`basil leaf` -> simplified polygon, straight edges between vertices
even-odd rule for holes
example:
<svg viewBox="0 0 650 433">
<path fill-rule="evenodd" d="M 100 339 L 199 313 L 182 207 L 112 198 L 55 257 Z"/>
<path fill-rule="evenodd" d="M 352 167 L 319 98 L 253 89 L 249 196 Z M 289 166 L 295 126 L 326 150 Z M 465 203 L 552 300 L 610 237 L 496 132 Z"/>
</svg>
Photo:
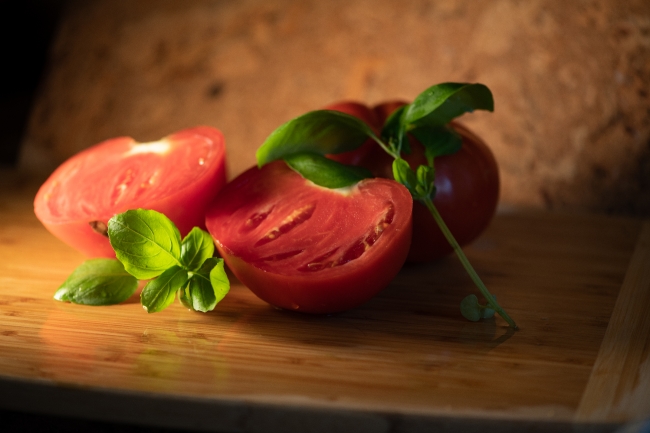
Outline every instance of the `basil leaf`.
<svg viewBox="0 0 650 433">
<path fill-rule="evenodd" d="M 89 259 L 77 267 L 58 289 L 53 297 L 58 301 L 68 301 L 76 304 L 93 305 L 110 305 L 117 304 L 126 300 L 136 291 L 138 283 L 135 277 L 129 274 L 117 259 Z"/>
<path fill-rule="evenodd" d="M 467 112 L 471 112 L 477 109 L 494 111 L 494 103 L 491 91 L 485 85 L 479 84 L 455 83 L 442 83 L 429 88 L 416 97 L 413 103 L 409 105 L 401 119 L 403 125 L 413 125 L 420 126 L 424 125 L 437 126 L 445 125 L 453 119 Z"/>
<path fill-rule="evenodd" d="M 433 165 L 433 159 L 438 156 L 456 153 L 462 146 L 462 137 L 448 125 L 434 127 L 426 126 L 413 129 L 410 133 L 415 136 L 418 140 L 425 148 L 425 155 L 430 166 Z"/>
<path fill-rule="evenodd" d="M 126 270 L 138 279 L 143 280 L 154 278 L 173 266 L 180 265 L 181 247 L 180 234 L 174 223 L 161 213 L 151 210 L 137 209 L 139 210 L 130 210 L 115 216 L 109 220 L 108 227 L 109 239 L 118 259 L 123 263 Z"/>
<path fill-rule="evenodd" d="M 181 246 L 181 264 L 191 271 L 197 271 L 206 260 L 214 255 L 214 243 L 210 234 L 198 227 L 194 227 L 182 241 Z"/>
<path fill-rule="evenodd" d="M 467 320 L 476 322 L 480 320 L 481 316 L 481 313 L 478 301 L 478 299 L 475 294 L 470 294 L 462 300 L 460 305 L 461 313 Z"/>
<path fill-rule="evenodd" d="M 409 143 L 406 137 L 406 131 L 405 124 L 402 123 L 402 116 L 404 112 L 408 107 L 408 105 L 398 107 L 386 120 L 381 133 L 382 138 L 388 143 L 389 148 L 395 152 L 398 155 L 403 152 L 409 155 L 410 151 Z"/>
<path fill-rule="evenodd" d="M 411 169 L 409 163 L 403 159 L 399 158 L 394 160 L 392 165 L 393 171 L 393 175 L 395 180 L 403 185 L 410 191 L 412 195 L 417 195 L 415 189 L 418 184 L 416 173 Z"/>
<path fill-rule="evenodd" d="M 218 304 L 221 300 L 226 296 L 230 289 L 230 283 L 225 268 L 224 260 L 220 258 L 214 258 L 206 261 L 205 266 L 210 269 L 210 281 Z M 214 261 L 214 266 L 212 266 L 212 261 Z"/>
<path fill-rule="evenodd" d="M 355 167 L 342 164 L 320 155 L 312 153 L 300 153 L 289 155 L 284 158 L 286 163 L 294 170 L 300 174 L 305 178 L 320 186 L 332 189 L 346 187 L 354 184 L 366 178 L 372 177 L 372 173 L 368 170 L 361 167 Z"/>
<path fill-rule="evenodd" d="M 416 189 L 418 195 L 413 197 L 419 200 L 429 197 L 427 198 L 433 199 L 435 195 L 436 188 L 435 187 L 435 171 L 433 167 L 428 165 L 419 165 L 416 171 L 417 184 Z"/>
<path fill-rule="evenodd" d="M 360 146 L 370 137 L 377 138 L 373 131 L 366 123 L 355 117 L 341 112 L 329 110 L 318 110 L 310 112 L 291 120 L 277 128 L 266 140 L 257 151 L 256 155 L 257 161 L 260 167 L 272 161 L 282 159 L 294 153 L 310 152 L 322 155 L 340 153 L 353 150 Z"/>
<path fill-rule="evenodd" d="M 228 278 L 225 271 L 223 259 L 217 258 L 209 258 L 203 265 L 200 270 L 192 275 L 187 286 L 181 291 L 181 302 L 187 307 L 195 311 L 205 312 L 212 311 L 220 300 L 221 301 L 229 291 L 230 285 Z"/>
<path fill-rule="evenodd" d="M 148 313 L 158 312 L 169 306 L 174 300 L 177 291 L 182 288 L 187 284 L 189 277 L 187 271 L 179 266 L 172 266 L 156 278 L 150 281 L 144 288 L 141 294 L 141 304 Z"/>
<path fill-rule="evenodd" d="M 189 286 L 189 280 L 188 283 L 178 291 L 178 295 L 179 299 L 183 306 L 189 309 L 190 310 L 194 310 L 190 299 Z"/>
</svg>

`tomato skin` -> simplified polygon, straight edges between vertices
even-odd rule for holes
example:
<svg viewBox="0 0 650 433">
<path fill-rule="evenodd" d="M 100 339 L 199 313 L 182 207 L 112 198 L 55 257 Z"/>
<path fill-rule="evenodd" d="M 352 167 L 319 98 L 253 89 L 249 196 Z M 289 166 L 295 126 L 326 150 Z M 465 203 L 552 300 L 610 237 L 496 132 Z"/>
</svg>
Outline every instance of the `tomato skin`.
<svg viewBox="0 0 650 433">
<path fill-rule="evenodd" d="M 359 102 L 353 101 L 342 101 L 337 103 L 331 104 L 322 109 L 342 112 L 356 117 L 364 121 L 367 125 L 371 127 L 376 134 L 380 133 L 379 128 L 380 124 L 377 115 L 374 110 Z M 362 161 L 366 159 L 376 145 L 372 139 L 368 139 L 358 148 L 352 151 L 336 154 L 326 155 L 331 159 L 347 165 L 360 165 Z"/>
<path fill-rule="evenodd" d="M 276 161 L 261 168 L 253 167 L 228 184 L 216 198 L 206 216 L 206 226 L 213 237 L 220 254 L 236 277 L 262 300 L 282 309 L 318 314 L 336 313 L 357 307 L 377 294 L 397 275 L 407 257 L 411 236 L 411 196 L 404 187 L 388 179 L 367 179 L 362 181 L 347 195 L 313 185 L 288 168 L 284 162 Z M 384 222 L 387 213 L 391 215 L 381 235 L 360 255 L 348 260 L 337 261 L 346 256 L 350 245 L 356 245 L 377 227 L 373 221 L 377 218 Z M 312 200 L 314 205 L 308 218 L 276 239 L 264 235 L 269 228 L 274 229 L 291 220 L 287 215 L 295 215 L 295 209 L 310 208 Z M 308 271 L 306 262 L 326 265 Z M 250 228 L 260 215 L 266 215 L 264 221 Z M 387 206 L 391 211 L 385 213 L 375 205 Z M 285 255 L 285 251 L 300 251 L 295 255 Z M 268 259 L 269 255 L 284 256 L 280 259 Z M 262 244 L 259 239 L 273 239 Z"/>
<path fill-rule="evenodd" d="M 37 217 L 52 234 L 89 257 L 116 257 L 107 237 L 94 230 L 90 223 L 106 224 L 111 217 L 129 209 L 142 208 L 156 210 L 163 213 L 175 223 L 183 236 L 195 226 L 204 227 L 204 215 L 209 204 L 226 182 L 225 145 L 222 133 L 213 127 L 201 126 L 179 131 L 153 143 L 138 143 L 130 137 L 121 137 L 108 140 L 91 147 L 73 156 L 56 169 L 40 188 L 34 200 L 34 210 Z M 155 150 L 158 144 L 164 150 Z M 152 146 L 150 151 L 145 151 L 148 145 Z"/>
</svg>

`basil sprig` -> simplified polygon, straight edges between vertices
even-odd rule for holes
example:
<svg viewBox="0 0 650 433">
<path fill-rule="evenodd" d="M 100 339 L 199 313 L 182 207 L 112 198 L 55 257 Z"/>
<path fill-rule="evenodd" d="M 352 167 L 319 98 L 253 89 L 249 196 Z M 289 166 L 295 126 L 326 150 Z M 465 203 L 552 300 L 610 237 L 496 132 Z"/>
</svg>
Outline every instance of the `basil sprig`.
<svg viewBox="0 0 650 433">
<path fill-rule="evenodd" d="M 412 133 L 424 146 L 429 165 L 433 167 L 433 157 L 457 152 L 461 148 L 462 141 L 459 135 L 448 126 L 448 122 L 459 115 L 479 109 L 493 111 L 494 103 L 490 90 L 484 84 L 450 83 L 442 83 L 429 88 L 416 97 L 413 103 L 399 108 L 387 120 L 382 130 L 381 138 L 377 137 L 370 126 L 356 117 L 340 112 L 328 110 L 318 110 L 309 112 L 285 123 L 271 133 L 255 154 L 260 167 L 272 161 L 283 159 L 304 177 L 322 186 L 337 188 L 359 182 L 358 174 L 350 173 L 344 174 L 350 170 L 349 166 L 322 159 L 310 161 L 311 170 L 302 170 L 295 164 L 288 163 L 295 155 L 308 153 L 320 155 L 335 154 L 355 150 L 369 139 L 374 141 L 395 159 L 400 158 L 402 153 L 410 153 L 406 133 Z M 323 178 L 340 177 L 331 187 Z"/>
<path fill-rule="evenodd" d="M 109 240 L 116 254 L 117 259 L 91 259 L 81 264 L 55 293 L 55 299 L 89 305 L 110 305 L 124 301 L 134 293 L 138 285 L 137 280 L 149 280 L 141 292 L 141 304 L 148 313 L 158 312 L 169 306 L 177 295 L 184 306 L 195 311 L 207 312 L 213 310 L 219 301 L 223 299 L 230 289 L 230 284 L 225 271 L 223 259 L 214 257 L 214 245 L 210 234 L 195 226 L 183 240 L 175 224 L 161 213 L 151 210 L 137 209 L 118 214 L 109 220 L 108 227 Z"/>
</svg>

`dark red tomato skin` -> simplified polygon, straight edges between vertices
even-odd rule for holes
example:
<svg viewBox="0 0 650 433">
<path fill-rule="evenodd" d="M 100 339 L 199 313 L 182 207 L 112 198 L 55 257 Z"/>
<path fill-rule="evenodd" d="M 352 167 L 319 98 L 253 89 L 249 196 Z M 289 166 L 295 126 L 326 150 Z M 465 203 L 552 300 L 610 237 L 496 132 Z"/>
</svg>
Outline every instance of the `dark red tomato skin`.
<svg viewBox="0 0 650 433">
<path fill-rule="evenodd" d="M 342 101 L 337 103 L 331 104 L 322 109 L 342 112 L 356 117 L 364 121 L 367 125 L 371 127 L 376 134 L 380 133 L 379 128 L 380 124 L 375 111 L 364 104 L 354 101 Z M 329 158 L 344 164 L 351 165 L 359 165 L 365 159 L 366 159 L 376 144 L 372 139 L 368 139 L 358 148 L 352 151 L 336 154 L 332 154 L 328 155 Z"/>
<path fill-rule="evenodd" d="M 464 126 L 454 121 L 449 124 L 461 135 L 463 142 L 461 150 L 454 154 L 435 158 L 436 179 L 435 183 L 437 190 L 434 202 L 443 219 L 459 244 L 463 247 L 475 240 L 487 227 L 495 214 L 499 196 L 500 182 L 497 162 L 489 147 L 477 136 Z M 413 203 L 413 237 L 407 262 L 426 262 L 439 259 L 454 251 L 426 207 L 418 202 Z M 370 169 L 375 175 L 392 179 L 392 159 L 376 145 L 373 150 L 360 164 Z M 423 147 L 414 137 L 408 136 L 412 154 L 402 156 L 414 170 L 420 164 L 426 164 Z M 390 101 L 373 107 L 381 125 L 395 109 L 407 104 L 402 101 Z"/>
<path fill-rule="evenodd" d="M 327 314 L 345 311 L 363 304 L 388 285 L 401 269 L 408 253 L 411 236 L 411 196 L 405 188 L 393 181 L 382 179 L 367 179 L 357 184 L 360 191 L 390 191 L 390 199 L 394 201 L 392 221 L 374 244 L 359 257 L 345 263 L 333 266 L 327 266 L 315 272 L 300 272 L 297 267 L 265 262 L 253 257 L 256 243 L 238 235 L 253 218 L 244 217 L 240 215 L 258 215 L 260 210 L 269 208 L 268 203 L 277 203 L 278 207 L 286 205 L 291 209 L 304 207 L 305 201 L 294 197 L 313 197 L 322 208 L 313 213 L 314 225 L 304 227 L 309 232 L 327 232 L 327 228 L 315 225 L 330 220 L 329 224 L 345 224 L 337 217 L 337 199 L 329 199 L 335 193 L 312 185 L 288 168 L 284 162 L 277 161 L 260 168 L 253 167 L 236 178 L 221 191 L 206 214 L 206 226 L 213 237 L 218 250 L 235 276 L 261 299 L 272 305 L 283 309 L 316 314 Z M 276 254 L 295 248 L 298 237 L 289 239 L 290 231 L 285 245 L 273 245 L 268 251 Z M 284 190 L 280 194 L 274 185 L 268 195 L 278 197 L 268 199 L 266 190 L 259 197 L 250 191 L 255 188 L 264 190 L 272 181 Z M 280 213 L 267 227 L 275 227 L 276 222 L 287 221 Z M 244 209 L 243 213 L 234 215 L 239 209 Z M 325 250 L 338 246 L 329 244 Z M 353 209 L 358 202 L 350 202 Z M 314 255 L 322 251 L 319 246 Z"/>
<path fill-rule="evenodd" d="M 213 127 L 201 126 L 179 131 L 161 140 L 170 144 L 172 150 L 184 148 L 186 153 L 173 155 L 160 176 L 149 185 L 141 184 L 142 191 L 134 191 L 132 198 L 116 201 L 114 205 L 106 202 L 108 196 L 115 193 L 115 173 L 128 173 L 128 167 L 115 157 L 142 143 L 138 143 L 130 137 L 119 137 L 102 142 L 75 155 L 59 166 L 39 189 L 34 202 L 35 214 L 49 232 L 88 257 L 116 257 L 107 237 L 94 230 L 89 223 L 96 221 L 105 225 L 113 215 L 135 208 L 153 209 L 163 213 L 175 223 L 184 237 L 194 226 L 204 227 L 206 208 L 226 182 L 225 145 L 222 133 Z M 84 167 L 79 170 L 80 176 L 67 183 L 62 181 L 75 166 Z M 112 175 L 102 176 L 101 169 L 87 161 L 97 161 L 97 166 L 101 166 L 101 160 L 107 160 L 107 169 Z M 58 200 L 65 201 L 67 196 L 78 202 L 71 206 L 59 206 Z M 133 165 L 135 171 L 143 172 L 145 163 Z M 144 169 L 156 171 L 159 167 L 153 162 Z M 191 181 L 181 181 L 180 172 L 190 177 Z M 83 197 L 85 203 L 79 206 L 77 197 Z M 201 154 L 193 149 L 201 147 Z M 129 194 L 131 190 L 127 188 L 124 193 Z M 152 161 L 161 161 L 152 156 Z M 138 188 L 134 180 L 133 187 Z"/>
</svg>

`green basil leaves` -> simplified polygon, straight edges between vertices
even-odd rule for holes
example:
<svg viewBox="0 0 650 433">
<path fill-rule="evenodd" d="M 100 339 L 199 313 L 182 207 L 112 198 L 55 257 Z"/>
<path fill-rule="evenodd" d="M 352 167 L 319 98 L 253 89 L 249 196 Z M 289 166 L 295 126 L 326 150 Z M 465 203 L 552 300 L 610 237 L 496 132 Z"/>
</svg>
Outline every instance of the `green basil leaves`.
<svg viewBox="0 0 650 433">
<path fill-rule="evenodd" d="M 223 259 L 214 257 L 214 244 L 209 234 L 195 226 L 182 241 L 177 227 L 164 215 L 152 210 L 139 209 L 126 211 L 111 218 L 108 225 L 109 240 L 116 253 L 117 260 L 107 259 L 91 259 L 80 265 L 55 293 L 55 299 L 88 305 L 108 305 L 121 302 L 129 298 L 137 288 L 137 280 L 150 280 L 141 291 L 141 302 L 146 311 L 151 313 L 161 311 L 173 302 L 177 294 L 182 303 L 191 310 L 204 312 L 211 311 L 230 289 L 230 284 L 225 271 Z"/>
<path fill-rule="evenodd" d="M 413 103 L 399 108 L 388 118 L 383 126 L 381 139 L 377 137 L 372 128 L 356 117 L 335 111 L 327 110 L 312 111 L 286 122 L 270 134 L 256 153 L 258 165 L 262 166 L 272 161 L 283 159 L 305 178 L 327 188 L 338 188 L 351 185 L 368 176 L 368 172 L 359 172 L 320 156 L 352 151 L 361 146 L 366 140 L 371 139 L 397 160 L 404 153 L 410 153 L 406 133 L 413 134 L 424 146 L 429 165 L 433 168 L 433 159 L 437 156 L 450 154 L 458 151 L 462 144 L 461 137 L 447 124 L 453 119 L 465 113 L 479 109 L 492 111 L 494 107 L 493 97 L 489 89 L 483 84 L 453 83 L 443 83 L 428 88 L 414 99 Z"/>
</svg>

